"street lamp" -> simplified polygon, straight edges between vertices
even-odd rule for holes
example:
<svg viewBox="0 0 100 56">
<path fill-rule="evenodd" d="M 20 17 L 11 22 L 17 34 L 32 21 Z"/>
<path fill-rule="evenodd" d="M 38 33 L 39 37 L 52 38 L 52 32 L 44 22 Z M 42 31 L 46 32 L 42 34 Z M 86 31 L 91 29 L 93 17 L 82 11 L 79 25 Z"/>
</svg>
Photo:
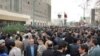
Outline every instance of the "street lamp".
<svg viewBox="0 0 100 56">
<path fill-rule="evenodd" d="M 65 12 L 64 15 L 64 26 L 66 26 L 66 22 L 67 20 L 66 17 L 67 19 L 67 14 Z"/>
<path fill-rule="evenodd" d="M 62 20 L 61 19 L 62 15 L 60 14 L 58 14 L 59 25 L 62 26 Z"/>
<path fill-rule="evenodd" d="M 83 4 L 79 5 L 79 8 L 80 6 L 83 10 L 83 18 L 85 21 L 86 17 L 86 10 L 88 7 L 88 2 L 91 0 L 85 0 L 87 1 Z M 82 5 L 84 6 L 81 6 Z"/>
<path fill-rule="evenodd" d="M 61 18 L 61 14 L 58 14 L 58 18 L 60 19 Z"/>
</svg>

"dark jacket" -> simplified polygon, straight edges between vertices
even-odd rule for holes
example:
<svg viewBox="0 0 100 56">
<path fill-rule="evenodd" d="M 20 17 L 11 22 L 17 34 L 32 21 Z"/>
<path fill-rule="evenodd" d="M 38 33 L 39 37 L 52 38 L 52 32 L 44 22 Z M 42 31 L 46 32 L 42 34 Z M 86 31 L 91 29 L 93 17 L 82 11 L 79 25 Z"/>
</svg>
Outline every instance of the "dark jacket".
<svg viewBox="0 0 100 56">
<path fill-rule="evenodd" d="M 8 38 L 6 39 L 5 40 L 5 44 L 7 48 L 6 47 L 7 50 L 5 51 L 9 52 L 6 54 L 10 54 L 9 53 L 11 49 L 10 45 L 12 41 L 15 41 L 13 40 Z"/>
<path fill-rule="evenodd" d="M 49 48 L 43 52 L 42 56 L 53 56 L 53 53 L 55 51 L 51 48 Z"/>
<path fill-rule="evenodd" d="M 66 55 L 62 55 L 64 54 L 58 51 L 54 51 L 54 52 L 53 56 L 64 56 Z"/>
<path fill-rule="evenodd" d="M 32 56 L 31 53 L 31 46 L 30 45 L 26 47 L 25 54 L 24 56 Z M 33 45 L 34 50 L 34 54 L 36 55 L 33 56 L 37 56 L 37 45 Z"/>
<path fill-rule="evenodd" d="M 82 55 L 84 56 L 88 56 L 87 52 L 86 54 Z"/>
<path fill-rule="evenodd" d="M 72 44 L 74 39 L 72 36 L 67 36 L 65 39 L 65 41 L 69 43 L 70 44 Z"/>
<path fill-rule="evenodd" d="M 70 44 L 70 52 L 71 56 L 80 56 L 79 51 L 78 52 L 79 46 L 76 44 Z"/>
</svg>

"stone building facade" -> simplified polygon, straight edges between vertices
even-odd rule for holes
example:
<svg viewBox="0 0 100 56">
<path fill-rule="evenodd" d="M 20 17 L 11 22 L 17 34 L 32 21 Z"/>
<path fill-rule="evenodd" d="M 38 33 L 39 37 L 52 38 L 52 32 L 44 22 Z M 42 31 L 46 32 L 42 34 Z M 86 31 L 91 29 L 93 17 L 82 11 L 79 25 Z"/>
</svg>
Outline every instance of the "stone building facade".
<svg viewBox="0 0 100 56">
<path fill-rule="evenodd" d="M 46 24 L 51 21 L 51 0 L 0 0 L 0 8 L 1 10 L 5 10 L 11 12 L 17 13 L 20 14 L 29 15 L 33 21 L 31 22 L 35 22 L 32 24 L 36 23 L 34 24 L 44 24 L 42 25 Z"/>
</svg>

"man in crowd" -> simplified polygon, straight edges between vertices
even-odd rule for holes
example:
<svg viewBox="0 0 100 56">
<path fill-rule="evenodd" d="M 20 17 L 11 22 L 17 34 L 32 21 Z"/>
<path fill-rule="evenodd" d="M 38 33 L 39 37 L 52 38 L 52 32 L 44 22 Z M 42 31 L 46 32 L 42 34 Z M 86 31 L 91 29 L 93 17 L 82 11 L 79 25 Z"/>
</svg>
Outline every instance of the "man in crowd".
<svg viewBox="0 0 100 56">
<path fill-rule="evenodd" d="M 16 36 L 15 44 L 16 46 L 17 47 L 21 49 L 22 52 L 23 49 L 23 44 L 21 40 L 20 42 L 20 37 L 18 36 Z"/>
<path fill-rule="evenodd" d="M 5 51 L 5 40 L 0 40 L 0 56 L 8 56 L 6 52 Z"/>
<path fill-rule="evenodd" d="M 88 46 L 86 44 L 82 44 L 81 46 L 80 44 L 79 50 L 80 56 L 88 56 Z"/>
<path fill-rule="evenodd" d="M 98 39 L 92 38 L 94 39 L 91 39 L 90 43 L 91 47 L 88 53 L 88 56 L 100 56 L 100 45 L 99 44 L 100 38 L 96 38 Z"/>
<path fill-rule="evenodd" d="M 26 47 L 25 52 L 26 50 L 25 55 L 26 56 L 37 56 L 37 45 L 34 44 L 34 36 L 33 38 L 29 38 L 29 45 Z"/>
<path fill-rule="evenodd" d="M 42 53 L 47 49 L 45 45 L 44 44 L 42 39 L 38 39 L 38 45 L 39 43 L 38 47 L 38 51 L 37 49 L 38 55 L 38 56 L 42 56 Z"/>
<path fill-rule="evenodd" d="M 53 45 L 52 41 L 48 41 L 47 44 L 47 50 L 44 51 L 42 55 L 43 56 L 48 56 L 46 55 L 50 56 L 53 56 L 53 50 L 54 52 L 53 47 Z"/>
<path fill-rule="evenodd" d="M 80 43 L 80 39 L 75 38 L 74 41 L 74 43 L 70 44 L 70 52 L 71 56 L 79 56 L 80 55 L 78 50 L 79 48 Z"/>
<path fill-rule="evenodd" d="M 28 35 L 26 35 L 25 38 L 25 40 L 23 40 L 24 50 L 24 56 L 27 56 L 25 55 L 26 51 L 26 47 L 27 47 L 29 43 L 28 39 Z"/>
<path fill-rule="evenodd" d="M 10 56 L 21 56 L 21 49 L 15 46 L 15 42 L 13 41 L 11 41 L 10 44 L 11 49 L 9 55 Z"/>
<path fill-rule="evenodd" d="M 67 50 L 67 48 L 68 46 L 66 42 L 64 41 L 62 41 L 59 45 L 58 43 L 58 47 L 56 51 L 54 51 L 53 56 L 64 56 L 67 55 L 63 53 Z"/>
</svg>

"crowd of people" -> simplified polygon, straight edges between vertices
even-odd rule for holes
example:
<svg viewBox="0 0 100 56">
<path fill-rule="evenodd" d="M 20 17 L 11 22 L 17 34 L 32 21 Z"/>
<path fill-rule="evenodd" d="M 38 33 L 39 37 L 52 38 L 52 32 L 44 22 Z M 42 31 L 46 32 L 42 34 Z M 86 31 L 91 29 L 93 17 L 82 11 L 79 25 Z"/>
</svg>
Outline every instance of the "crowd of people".
<svg viewBox="0 0 100 56">
<path fill-rule="evenodd" d="M 0 56 L 100 56 L 100 30 L 98 29 L 89 28 L 83 27 L 82 28 L 76 27 L 43 27 L 41 28 L 32 28 L 24 32 L 24 34 L 19 33 L 21 32 L 13 33 L 8 33 L 6 34 L 2 32 L 0 34 Z"/>
</svg>

